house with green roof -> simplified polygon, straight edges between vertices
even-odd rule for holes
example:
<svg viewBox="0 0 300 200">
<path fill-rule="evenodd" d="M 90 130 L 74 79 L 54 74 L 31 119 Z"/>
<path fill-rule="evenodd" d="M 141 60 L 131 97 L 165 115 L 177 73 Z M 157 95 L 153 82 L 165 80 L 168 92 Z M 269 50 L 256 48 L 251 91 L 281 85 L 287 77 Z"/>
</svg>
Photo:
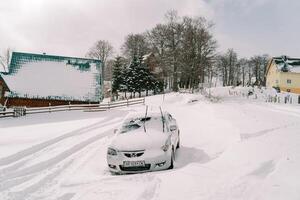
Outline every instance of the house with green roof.
<svg viewBox="0 0 300 200">
<path fill-rule="evenodd" d="M 13 52 L 12 54 L 8 72 L 0 72 L 0 103 L 9 107 L 12 106 L 25 106 L 29 107 L 42 106 L 87 103 L 99 103 L 103 98 L 103 68 L 101 60 L 51 55 L 16 52 Z"/>
</svg>

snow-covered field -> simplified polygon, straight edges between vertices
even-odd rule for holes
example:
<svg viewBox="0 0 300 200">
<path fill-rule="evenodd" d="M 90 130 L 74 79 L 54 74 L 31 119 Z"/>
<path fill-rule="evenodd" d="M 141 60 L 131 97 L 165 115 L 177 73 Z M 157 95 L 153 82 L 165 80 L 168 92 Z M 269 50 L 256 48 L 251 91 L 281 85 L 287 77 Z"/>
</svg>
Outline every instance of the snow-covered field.
<svg viewBox="0 0 300 200">
<path fill-rule="evenodd" d="M 163 109 L 168 111 L 177 119 L 181 132 L 181 147 L 176 156 L 175 169 L 171 170 L 131 175 L 114 176 L 109 173 L 106 164 L 106 149 L 113 136 L 113 129 L 119 125 L 125 115 L 136 110 L 144 110 L 144 106 L 136 106 L 102 112 L 91 113 L 76 111 L 57 113 L 29 115 L 22 118 L 0 119 L 0 200 L 30 199 L 67 200 L 109 200 L 154 199 L 171 200 L 180 199 L 243 200 L 247 199 L 276 200 L 300 200 L 300 106 L 294 105 L 272 104 L 253 100 L 237 96 L 227 97 L 215 103 L 210 102 L 200 95 L 190 94 L 173 94 L 148 97 L 145 102 L 152 107 L 163 104 Z"/>
</svg>

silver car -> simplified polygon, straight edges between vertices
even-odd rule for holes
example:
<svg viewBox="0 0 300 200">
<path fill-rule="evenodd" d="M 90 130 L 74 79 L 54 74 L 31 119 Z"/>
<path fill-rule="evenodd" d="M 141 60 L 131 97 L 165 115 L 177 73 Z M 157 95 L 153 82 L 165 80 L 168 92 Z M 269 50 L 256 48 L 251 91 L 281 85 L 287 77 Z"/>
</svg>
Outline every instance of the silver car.
<svg viewBox="0 0 300 200">
<path fill-rule="evenodd" d="M 115 131 L 116 133 L 112 142 L 107 151 L 107 161 L 109 169 L 112 173 L 119 174 L 132 173 L 170 169 L 174 167 L 175 152 L 180 146 L 180 138 L 179 136 L 180 132 L 176 120 L 167 112 L 154 112 L 150 113 L 137 113 L 127 116 L 120 128 Z"/>
</svg>

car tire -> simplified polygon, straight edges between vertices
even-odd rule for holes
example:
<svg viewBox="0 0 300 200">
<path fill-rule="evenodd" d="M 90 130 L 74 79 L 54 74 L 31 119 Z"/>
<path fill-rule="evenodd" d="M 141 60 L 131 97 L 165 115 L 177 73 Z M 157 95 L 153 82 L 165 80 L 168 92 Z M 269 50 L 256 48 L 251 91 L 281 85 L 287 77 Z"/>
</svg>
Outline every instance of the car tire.
<svg viewBox="0 0 300 200">
<path fill-rule="evenodd" d="M 167 169 L 173 169 L 174 167 L 174 151 L 172 147 L 171 160 L 171 162 L 169 168 Z"/>
</svg>

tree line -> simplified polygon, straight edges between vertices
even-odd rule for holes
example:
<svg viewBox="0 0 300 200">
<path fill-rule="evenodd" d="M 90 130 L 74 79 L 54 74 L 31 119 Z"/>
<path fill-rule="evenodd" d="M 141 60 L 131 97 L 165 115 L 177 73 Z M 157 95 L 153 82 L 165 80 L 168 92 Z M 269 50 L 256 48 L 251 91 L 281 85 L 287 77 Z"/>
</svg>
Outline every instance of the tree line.
<svg viewBox="0 0 300 200">
<path fill-rule="evenodd" d="M 180 88 L 186 88 L 190 89 L 197 88 L 204 83 L 212 85 L 222 84 L 223 86 L 252 85 L 264 85 L 266 67 L 269 56 L 265 54 L 263 55 L 256 55 L 250 58 L 239 58 L 237 52 L 233 49 L 229 49 L 223 53 L 217 52 L 217 42 L 212 32 L 214 24 L 203 17 L 192 17 L 186 16 L 182 17 L 177 14 L 177 11 L 171 10 L 165 14 L 165 20 L 161 23 L 157 24 L 152 28 L 142 33 L 134 33 L 127 35 L 121 49 L 121 54 L 112 59 L 113 52 L 113 48 L 108 41 L 99 40 L 89 51 L 88 57 L 101 59 L 105 64 L 105 70 L 108 80 L 112 80 L 114 94 L 119 91 L 132 93 L 153 90 L 159 92 L 166 88 L 176 92 Z M 146 72 L 136 72 L 148 67 L 140 60 L 143 56 L 152 52 L 155 56 L 157 66 L 160 70 L 160 75 L 155 75 L 148 71 L 145 76 L 150 80 L 141 79 L 141 74 Z M 140 80 L 143 84 L 137 84 L 136 80 Z M 140 87 L 135 86 L 140 85 Z"/>
<path fill-rule="evenodd" d="M 251 58 L 238 58 L 238 54 L 232 49 L 228 49 L 225 53 L 217 55 L 216 59 L 215 70 L 218 75 L 222 81 L 222 86 L 236 86 L 240 85 L 244 86 L 255 85 L 261 86 L 265 85 L 265 76 L 267 63 L 270 58 L 267 54 L 259 55 L 252 56 Z"/>
<path fill-rule="evenodd" d="M 87 52 L 86 57 L 103 60 L 105 80 L 112 81 L 112 91 L 117 97 L 119 92 L 140 93 L 144 91 L 149 91 L 160 92 L 166 89 L 177 92 L 179 88 L 186 88 L 190 89 L 197 88 L 203 84 L 230 86 L 243 85 L 243 86 L 252 84 L 261 85 L 265 85 L 265 74 L 267 62 L 269 59 L 269 55 L 256 55 L 250 58 L 240 58 L 234 49 L 229 49 L 225 52 L 217 52 L 217 42 L 212 31 L 214 24 L 203 17 L 199 17 L 179 16 L 176 11 L 172 10 L 166 13 L 164 21 L 141 33 L 132 33 L 126 36 L 123 44 L 120 49 L 121 55 L 115 55 L 115 50 L 109 41 L 103 40 L 98 40 Z M 155 56 L 156 66 L 159 70 L 158 75 L 150 72 L 147 63 L 143 62 L 143 56 L 151 53 Z M 7 70 L 9 58 L 9 49 L 0 55 L 0 65 Z"/>
</svg>

